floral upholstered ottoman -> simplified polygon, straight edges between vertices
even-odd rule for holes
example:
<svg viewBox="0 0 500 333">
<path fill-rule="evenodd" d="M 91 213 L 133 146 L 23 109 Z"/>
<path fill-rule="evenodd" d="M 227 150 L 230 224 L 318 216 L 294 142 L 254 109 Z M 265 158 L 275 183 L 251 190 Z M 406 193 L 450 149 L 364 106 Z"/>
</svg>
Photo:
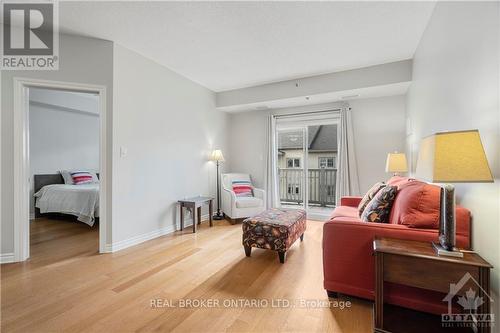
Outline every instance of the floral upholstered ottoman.
<svg viewBox="0 0 500 333">
<path fill-rule="evenodd" d="M 286 252 L 299 237 L 303 241 L 303 235 L 306 229 L 306 214 L 305 210 L 297 210 L 269 209 L 255 216 L 245 219 L 242 224 L 243 232 L 243 244 L 247 258 L 251 256 L 251 247 L 273 250 L 278 252 L 280 262 L 284 264 Z"/>
</svg>

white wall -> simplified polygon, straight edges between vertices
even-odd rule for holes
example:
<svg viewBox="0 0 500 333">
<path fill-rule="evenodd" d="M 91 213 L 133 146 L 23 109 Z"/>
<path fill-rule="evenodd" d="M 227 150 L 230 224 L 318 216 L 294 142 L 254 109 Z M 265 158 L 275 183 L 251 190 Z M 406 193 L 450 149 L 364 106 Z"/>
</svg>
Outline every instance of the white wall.
<svg viewBox="0 0 500 333">
<path fill-rule="evenodd" d="M 147 238 L 147 235 L 166 233 L 173 230 L 178 216 L 177 200 L 196 195 L 215 195 L 215 165 L 207 160 L 212 148 L 220 148 L 228 156 L 225 144 L 228 127 L 226 114 L 215 109 L 215 96 L 213 92 L 128 49 L 115 44 L 114 49 L 114 103 L 113 194 L 113 243 L 118 247 L 138 236 Z M 128 152 L 127 157 L 120 157 L 120 147 L 126 148 Z"/>
<path fill-rule="evenodd" d="M 99 130 L 98 97 L 88 94 L 89 98 L 73 98 L 80 95 L 72 93 L 58 91 L 57 93 L 63 103 L 55 99 L 44 99 L 45 95 L 54 93 L 55 91 L 32 89 L 30 93 L 29 123 L 30 127 L 30 153 L 31 194 L 33 194 L 33 174 L 53 174 L 63 170 L 83 169 L 97 171 L 99 170 Z M 31 198 L 30 212 L 34 214 L 34 204 L 33 195 Z M 81 101 L 89 101 L 85 105 L 81 105 Z M 34 92 L 35 93 L 41 98 L 33 98 Z M 45 100 L 48 103 L 37 102 L 41 100 Z M 61 107 L 62 103 L 66 107 Z M 50 102 L 55 104 L 48 104 Z"/>
<path fill-rule="evenodd" d="M 385 162 L 387 153 L 396 150 L 403 151 L 405 146 L 405 96 L 386 97 L 354 100 L 349 101 L 353 114 L 353 126 L 361 192 L 368 190 L 371 185 L 378 181 L 387 179 L 389 175 L 385 174 Z M 255 111 L 231 114 L 229 134 L 230 139 L 229 150 L 231 158 L 231 171 L 250 173 L 257 187 L 263 187 L 265 178 L 266 126 L 267 117 L 270 113 L 275 114 L 280 114 L 309 111 L 327 110 L 340 106 L 332 102 L 331 104 L 316 105 L 266 111 Z"/>
<path fill-rule="evenodd" d="M 416 157 L 420 139 L 437 131 L 471 129 L 479 129 L 485 150 L 495 178 L 495 183 L 487 184 L 467 184 L 457 185 L 457 197 L 458 203 L 470 209 L 473 215 L 472 233 L 473 246 L 477 252 L 495 266 L 492 277 L 492 287 L 498 295 L 500 262 L 499 235 L 500 172 L 499 157 L 500 143 L 499 66 L 500 53 L 499 48 L 499 2 L 438 2 L 430 21 L 417 49 L 414 59 L 413 74 L 413 82 L 408 94 L 407 105 L 411 136 L 408 141 L 408 147 Z"/>
<path fill-rule="evenodd" d="M 1 71 L 1 186 L 1 254 L 6 255 L 12 254 L 14 246 L 13 240 L 14 192 L 14 179 L 13 124 L 13 77 L 20 77 L 103 85 L 107 87 L 107 109 L 111 111 L 107 115 L 108 136 L 107 137 L 108 151 L 111 156 L 112 133 L 112 97 L 113 93 L 112 66 L 112 43 L 108 41 L 65 35 L 60 35 L 60 65 L 58 71 Z M 111 189 L 111 159 L 109 155 L 107 186 Z M 107 218 L 111 221 L 111 191 L 108 191 L 107 200 L 109 209 Z M 111 237 L 111 230 L 109 229 L 107 234 Z"/>
<path fill-rule="evenodd" d="M 405 148 L 406 125 L 405 118 L 405 96 L 394 96 L 392 97 L 387 97 L 353 100 L 349 102 L 352 109 L 353 127 L 359 180 L 361 193 L 365 193 L 373 184 L 379 181 L 387 180 L 391 175 L 385 172 L 385 167 L 387 154 L 391 152 L 398 151 L 403 152 Z"/>
</svg>

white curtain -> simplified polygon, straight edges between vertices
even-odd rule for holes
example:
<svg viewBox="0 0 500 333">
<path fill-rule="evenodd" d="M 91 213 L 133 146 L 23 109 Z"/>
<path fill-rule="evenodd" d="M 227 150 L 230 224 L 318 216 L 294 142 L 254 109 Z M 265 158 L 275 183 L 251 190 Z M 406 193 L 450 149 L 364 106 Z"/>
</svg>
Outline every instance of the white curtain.
<svg viewBox="0 0 500 333">
<path fill-rule="evenodd" d="M 273 115 L 269 115 L 267 123 L 266 148 L 267 146 L 266 161 L 266 165 L 265 182 L 266 188 L 267 208 L 276 208 L 280 206 L 279 193 L 279 180 L 277 164 L 277 160 L 276 137 L 275 135 L 276 131 L 276 119 Z"/>
<path fill-rule="evenodd" d="M 340 111 L 339 133 L 338 152 L 338 164 L 336 188 L 336 194 L 337 206 L 340 202 L 340 198 L 344 196 L 359 195 L 359 183 L 355 153 L 352 124 L 352 118 L 351 111 L 348 105 L 344 105 Z"/>
</svg>

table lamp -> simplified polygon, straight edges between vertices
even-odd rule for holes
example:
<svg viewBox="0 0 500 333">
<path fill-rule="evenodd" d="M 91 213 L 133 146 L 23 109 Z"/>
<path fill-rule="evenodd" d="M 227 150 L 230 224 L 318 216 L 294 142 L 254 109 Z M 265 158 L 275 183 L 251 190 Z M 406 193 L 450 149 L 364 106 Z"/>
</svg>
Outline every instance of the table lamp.
<svg viewBox="0 0 500 333">
<path fill-rule="evenodd" d="M 406 155 L 404 153 L 400 153 L 396 152 L 387 154 L 387 158 L 386 163 L 386 167 L 385 171 L 389 173 L 392 173 L 394 177 L 395 176 L 399 175 L 399 173 L 403 173 L 408 172 Z"/>
<path fill-rule="evenodd" d="M 466 130 L 464 131 L 440 132 L 422 139 L 418 156 L 416 171 L 418 177 L 434 183 L 441 183 L 441 197 L 440 202 L 441 208 L 439 228 L 439 244 L 433 244 L 438 254 L 460 256 L 461 252 L 455 251 L 455 191 L 454 186 L 448 183 L 461 183 L 494 182 L 483 147 L 478 130 Z"/>
<path fill-rule="evenodd" d="M 221 150 L 213 150 L 212 154 L 211 155 L 211 160 L 216 162 L 217 170 L 216 180 L 217 194 L 217 211 L 215 215 L 213 217 L 214 220 L 221 220 L 223 219 L 223 215 L 220 210 L 220 196 L 219 175 L 219 165 L 220 163 L 225 161 Z"/>
</svg>

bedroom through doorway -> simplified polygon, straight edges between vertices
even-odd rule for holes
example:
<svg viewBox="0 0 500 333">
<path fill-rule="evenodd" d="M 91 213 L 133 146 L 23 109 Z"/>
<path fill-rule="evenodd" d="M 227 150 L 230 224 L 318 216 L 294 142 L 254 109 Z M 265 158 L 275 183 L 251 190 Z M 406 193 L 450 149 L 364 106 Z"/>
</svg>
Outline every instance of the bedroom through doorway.
<svg viewBox="0 0 500 333">
<path fill-rule="evenodd" d="M 33 261 L 43 257 L 43 253 L 49 250 L 53 253 L 61 253 L 58 257 L 51 256 L 51 260 L 61 260 L 86 253 L 99 253 L 100 141 L 100 109 L 98 93 L 30 87 L 28 91 L 28 139 L 29 183 L 29 235 L 30 255 Z"/>
</svg>

